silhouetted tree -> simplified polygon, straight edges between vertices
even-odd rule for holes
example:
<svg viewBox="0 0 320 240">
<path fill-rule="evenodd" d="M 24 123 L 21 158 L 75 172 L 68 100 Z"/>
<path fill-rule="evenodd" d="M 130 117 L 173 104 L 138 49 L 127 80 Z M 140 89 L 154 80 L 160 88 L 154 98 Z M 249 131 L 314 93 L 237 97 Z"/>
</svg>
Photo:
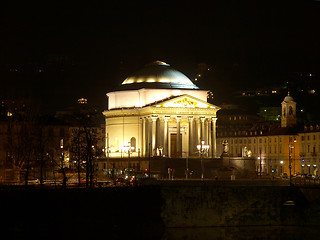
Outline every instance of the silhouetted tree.
<svg viewBox="0 0 320 240">
<path fill-rule="evenodd" d="M 22 170 L 26 171 L 25 172 L 25 185 L 27 185 L 29 177 L 30 169 L 34 162 L 33 161 L 35 141 L 34 140 L 34 135 L 36 127 L 36 119 L 38 115 L 38 110 L 35 106 L 31 106 L 25 107 L 24 112 L 15 112 L 13 111 L 8 114 L 7 142 L 6 145 L 8 152 L 7 163 L 13 171 L 13 178 L 18 181 L 20 181 L 20 175 Z"/>
</svg>

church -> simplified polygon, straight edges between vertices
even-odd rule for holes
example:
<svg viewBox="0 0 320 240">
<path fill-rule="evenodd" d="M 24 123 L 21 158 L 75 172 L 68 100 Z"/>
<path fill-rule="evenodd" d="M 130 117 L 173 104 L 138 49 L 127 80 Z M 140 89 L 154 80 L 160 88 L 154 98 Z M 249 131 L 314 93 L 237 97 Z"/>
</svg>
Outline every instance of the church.
<svg viewBox="0 0 320 240">
<path fill-rule="evenodd" d="M 166 158 L 186 158 L 199 157 L 201 147 L 206 145 L 204 157 L 211 158 L 216 157 L 216 129 L 217 111 L 221 108 L 207 102 L 207 98 L 208 90 L 199 89 L 187 76 L 171 67 L 169 64 L 159 61 L 155 61 L 129 76 L 122 82 L 121 87 L 117 90 L 106 94 L 108 98 L 108 108 L 103 113 L 105 117 L 106 141 L 106 152 L 107 158 L 147 158 L 156 156 Z"/>
</svg>

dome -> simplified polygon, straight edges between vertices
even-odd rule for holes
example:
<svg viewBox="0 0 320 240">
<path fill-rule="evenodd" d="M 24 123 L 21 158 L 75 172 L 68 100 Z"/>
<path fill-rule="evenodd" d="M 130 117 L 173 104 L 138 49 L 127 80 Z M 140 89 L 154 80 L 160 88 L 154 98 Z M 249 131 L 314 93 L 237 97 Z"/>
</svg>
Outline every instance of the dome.
<svg viewBox="0 0 320 240">
<path fill-rule="evenodd" d="M 286 103 L 290 102 L 294 102 L 294 100 L 292 96 L 290 96 L 289 92 L 288 95 L 284 98 L 284 102 L 288 102 Z"/>
<path fill-rule="evenodd" d="M 154 63 L 148 64 L 142 69 L 136 72 L 132 75 L 125 79 L 122 83 L 122 87 L 133 89 L 142 88 L 172 88 L 177 89 L 175 88 L 182 89 L 199 89 L 189 78 L 182 73 L 170 67 L 170 65 L 164 62 L 160 61 L 155 61 Z"/>
</svg>

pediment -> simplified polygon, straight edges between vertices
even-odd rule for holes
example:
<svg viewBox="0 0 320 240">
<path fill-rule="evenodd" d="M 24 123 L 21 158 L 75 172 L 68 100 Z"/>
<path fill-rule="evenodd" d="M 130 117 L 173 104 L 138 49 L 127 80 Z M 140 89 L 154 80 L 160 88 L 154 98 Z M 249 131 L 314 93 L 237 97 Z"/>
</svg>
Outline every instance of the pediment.
<svg viewBox="0 0 320 240">
<path fill-rule="evenodd" d="M 168 100 L 164 100 L 160 102 L 158 102 L 152 105 L 154 107 L 169 108 L 173 107 L 178 108 L 205 108 L 220 109 L 220 107 L 214 105 L 209 103 L 202 100 L 186 94 L 180 96 L 174 97 Z"/>
</svg>

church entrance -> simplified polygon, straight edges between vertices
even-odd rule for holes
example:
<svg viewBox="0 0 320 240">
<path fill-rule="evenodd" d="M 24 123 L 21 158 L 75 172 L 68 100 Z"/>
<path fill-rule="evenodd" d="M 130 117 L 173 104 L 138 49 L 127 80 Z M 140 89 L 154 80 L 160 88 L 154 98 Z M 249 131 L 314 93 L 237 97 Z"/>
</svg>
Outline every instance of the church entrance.
<svg viewBox="0 0 320 240">
<path fill-rule="evenodd" d="M 170 140 L 171 158 L 180 157 L 182 152 L 182 134 L 180 134 L 180 145 L 178 150 L 177 145 L 177 134 L 171 134 L 170 136 Z"/>
</svg>

